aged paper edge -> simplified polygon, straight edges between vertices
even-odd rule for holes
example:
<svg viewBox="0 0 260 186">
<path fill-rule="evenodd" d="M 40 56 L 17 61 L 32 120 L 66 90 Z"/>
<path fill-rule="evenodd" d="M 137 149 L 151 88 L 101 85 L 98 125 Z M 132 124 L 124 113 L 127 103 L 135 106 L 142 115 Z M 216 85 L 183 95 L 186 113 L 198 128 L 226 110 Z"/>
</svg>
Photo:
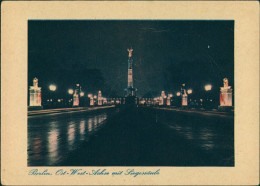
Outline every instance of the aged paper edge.
<svg viewBox="0 0 260 186">
<path fill-rule="evenodd" d="M 1 133 L 1 150 L 2 154 L 1 161 L 1 180 L 4 185 L 108 185 L 214 185 L 259 185 L 259 77 L 259 2 L 240 1 L 226 2 L 188 2 L 152 1 L 148 2 L 140 1 L 78 1 L 74 2 L 64 1 L 45 2 L 39 1 L 3 1 L 2 6 L 1 29 L 2 36 L 1 41 L 2 46 L 1 65 L 2 69 L 1 78 L 1 104 L 1 119 L 2 124 Z M 27 54 L 27 21 L 30 19 L 132 19 L 205 20 L 235 20 L 235 26 L 235 150 L 235 167 L 160 167 L 160 175 L 151 177 L 143 176 L 134 178 L 122 176 L 118 177 L 107 176 L 95 177 L 76 177 L 66 176 L 62 177 L 56 176 L 49 177 L 41 176 L 28 176 L 28 172 L 31 168 L 27 168 Z M 110 170 L 128 169 L 126 167 L 105 167 Z M 147 170 L 147 167 L 136 167 L 138 171 Z M 59 167 L 48 167 L 49 170 L 58 170 Z M 159 167 L 149 167 L 149 170 L 154 170 Z M 47 167 L 40 167 L 41 171 Z"/>
</svg>

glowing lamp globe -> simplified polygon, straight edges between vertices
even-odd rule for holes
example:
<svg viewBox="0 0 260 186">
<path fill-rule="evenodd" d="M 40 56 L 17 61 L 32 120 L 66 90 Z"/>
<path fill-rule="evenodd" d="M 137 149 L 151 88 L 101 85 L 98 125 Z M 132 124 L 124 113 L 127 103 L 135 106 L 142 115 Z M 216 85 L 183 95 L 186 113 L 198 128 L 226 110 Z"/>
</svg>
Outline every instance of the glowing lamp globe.
<svg viewBox="0 0 260 186">
<path fill-rule="evenodd" d="M 68 92 L 69 94 L 73 94 L 74 90 L 73 92 L 73 89 L 69 89 Z"/>
<path fill-rule="evenodd" d="M 56 86 L 54 85 L 50 85 L 49 87 L 50 91 L 55 91 L 56 90 Z"/>
<path fill-rule="evenodd" d="M 80 92 L 80 96 L 83 97 L 84 96 L 84 92 Z"/>
<path fill-rule="evenodd" d="M 210 91 L 212 89 L 212 85 L 208 84 L 209 85 L 205 85 L 205 89 L 206 91 Z"/>
</svg>

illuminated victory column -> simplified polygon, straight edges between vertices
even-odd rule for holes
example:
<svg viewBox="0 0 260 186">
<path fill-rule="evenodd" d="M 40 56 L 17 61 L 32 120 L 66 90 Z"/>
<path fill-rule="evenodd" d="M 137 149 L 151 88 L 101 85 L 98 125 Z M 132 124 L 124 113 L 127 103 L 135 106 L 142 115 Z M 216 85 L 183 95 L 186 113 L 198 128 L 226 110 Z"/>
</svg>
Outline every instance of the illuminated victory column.
<svg viewBox="0 0 260 186">
<path fill-rule="evenodd" d="M 127 97 L 132 96 L 136 96 L 136 90 L 133 86 L 133 68 L 132 70 L 133 62 L 132 55 L 133 49 L 131 48 L 132 49 L 127 49 L 128 53 L 129 53 L 128 58 L 129 56 L 128 61 L 128 78 L 127 93 L 126 95 Z"/>
</svg>

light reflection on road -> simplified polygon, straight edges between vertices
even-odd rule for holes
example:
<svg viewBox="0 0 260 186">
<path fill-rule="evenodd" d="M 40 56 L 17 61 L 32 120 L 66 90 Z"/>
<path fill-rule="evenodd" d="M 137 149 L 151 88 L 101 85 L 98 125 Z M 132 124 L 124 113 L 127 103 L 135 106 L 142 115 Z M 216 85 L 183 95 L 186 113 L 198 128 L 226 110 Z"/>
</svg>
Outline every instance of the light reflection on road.
<svg viewBox="0 0 260 186">
<path fill-rule="evenodd" d="M 75 117 L 64 117 L 54 118 L 56 117 L 50 118 L 45 117 L 43 118 L 34 118 L 28 120 L 28 166 L 54 165 L 64 159 L 69 152 L 75 150 L 79 146 L 81 141 L 87 140 L 89 136 L 101 126 L 107 118 L 107 113 L 105 112 L 99 114 L 87 116 L 83 115 Z"/>
<path fill-rule="evenodd" d="M 84 140 L 85 138 L 84 139 L 85 131 L 85 127 L 86 123 L 85 120 L 82 120 L 80 123 L 80 140 Z"/>
<path fill-rule="evenodd" d="M 73 150 L 75 146 L 74 147 L 75 137 L 75 124 L 73 121 L 69 123 L 68 128 L 68 133 L 67 131 L 68 137 L 68 144 L 69 150 Z"/>
<path fill-rule="evenodd" d="M 48 156 L 49 164 L 51 164 L 55 163 L 58 159 L 58 139 L 59 133 L 58 129 L 54 129 L 49 132 L 48 143 Z"/>
<path fill-rule="evenodd" d="M 173 122 L 167 123 L 167 124 L 170 129 L 174 130 L 181 136 L 187 140 L 189 140 L 197 146 L 198 146 L 203 150 L 210 151 L 208 150 L 213 150 L 218 147 L 219 142 L 223 136 L 221 135 L 215 130 L 208 125 L 207 127 L 203 127 L 199 126 L 193 127 L 187 126 L 184 124 L 176 124 Z"/>
</svg>

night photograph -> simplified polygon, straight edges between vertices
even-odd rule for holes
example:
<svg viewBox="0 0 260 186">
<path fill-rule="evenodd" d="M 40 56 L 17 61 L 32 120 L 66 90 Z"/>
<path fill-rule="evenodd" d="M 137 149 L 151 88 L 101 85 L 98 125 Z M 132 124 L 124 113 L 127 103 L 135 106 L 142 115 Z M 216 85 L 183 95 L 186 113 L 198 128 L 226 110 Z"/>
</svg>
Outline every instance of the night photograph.
<svg viewBox="0 0 260 186">
<path fill-rule="evenodd" d="M 190 167 L 195 166 L 234 167 L 235 163 L 234 154 L 234 96 L 235 92 L 234 81 L 234 21 L 230 20 L 28 20 L 28 111 L 27 166 L 165 166 Z"/>
</svg>

